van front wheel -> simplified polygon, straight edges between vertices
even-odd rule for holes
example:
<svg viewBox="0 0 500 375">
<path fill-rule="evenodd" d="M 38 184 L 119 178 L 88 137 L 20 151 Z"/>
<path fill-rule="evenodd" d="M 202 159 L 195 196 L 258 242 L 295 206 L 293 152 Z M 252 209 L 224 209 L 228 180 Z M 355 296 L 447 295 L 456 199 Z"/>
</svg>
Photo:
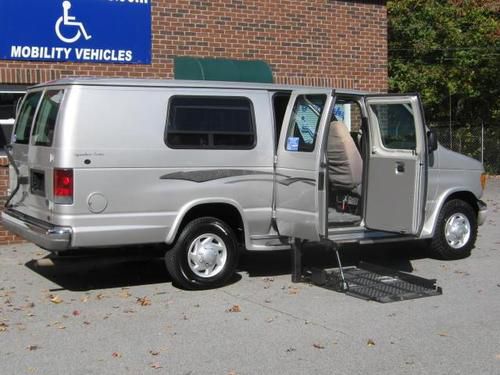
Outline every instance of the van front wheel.
<svg viewBox="0 0 500 375">
<path fill-rule="evenodd" d="M 446 202 L 442 208 L 437 221 L 435 233 L 433 238 L 430 242 L 429 248 L 432 254 L 442 259 L 448 260 L 465 258 L 469 256 L 476 240 L 477 234 L 477 222 L 476 215 L 472 207 L 464 201 L 457 199 Z"/>
<path fill-rule="evenodd" d="M 217 218 L 209 217 L 204 217 L 192 221 L 185 226 L 173 248 L 166 252 L 165 259 L 167 269 L 175 284 L 186 289 L 205 289 L 217 287 L 227 283 L 235 271 L 238 259 L 238 250 L 236 238 L 232 229 L 225 223 Z"/>
</svg>

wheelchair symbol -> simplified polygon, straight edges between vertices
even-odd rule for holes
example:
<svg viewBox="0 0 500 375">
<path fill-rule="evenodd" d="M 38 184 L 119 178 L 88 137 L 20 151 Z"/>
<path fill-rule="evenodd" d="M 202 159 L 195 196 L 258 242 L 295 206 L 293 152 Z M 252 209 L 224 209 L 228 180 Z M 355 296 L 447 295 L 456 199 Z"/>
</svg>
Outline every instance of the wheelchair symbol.
<svg viewBox="0 0 500 375">
<path fill-rule="evenodd" d="M 82 22 L 76 22 L 76 17 L 69 15 L 69 9 L 72 7 L 71 2 L 66 0 L 62 3 L 63 11 L 63 16 L 59 17 L 55 25 L 55 30 L 56 34 L 61 41 L 68 43 L 73 43 L 79 40 L 82 35 L 87 40 L 91 39 L 91 35 L 87 34 L 86 30 Z M 63 35 L 61 31 L 61 24 L 65 26 L 77 27 L 76 34 L 70 37 Z"/>
</svg>

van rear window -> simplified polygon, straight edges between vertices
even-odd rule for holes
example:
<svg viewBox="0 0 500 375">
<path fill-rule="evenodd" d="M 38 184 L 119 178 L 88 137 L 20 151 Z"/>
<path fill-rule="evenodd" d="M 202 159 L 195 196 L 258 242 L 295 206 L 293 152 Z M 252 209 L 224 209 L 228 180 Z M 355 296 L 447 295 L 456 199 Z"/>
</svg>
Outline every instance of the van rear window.
<svg viewBox="0 0 500 375">
<path fill-rule="evenodd" d="M 39 100 L 43 92 L 34 92 L 27 95 L 23 102 L 17 122 L 14 135 L 14 142 L 20 144 L 28 144 L 30 136 L 31 130 L 32 125 L 35 113 Z"/>
<path fill-rule="evenodd" d="M 177 148 L 212 149 L 249 149 L 255 146 L 255 132 L 253 108 L 249 99 L 237 97 L 197 97 L 177 96 L 170 100 L 165 140 L 168 147 Z"/>
<path fill-rule="evenodd" d="M 44 146 L 51 146 L 53 139 L 56 122 L 59 109 L 63 97 L 64 91 L 62 90 L 47 90 L 44 95 L 37 114 L 35 122 L 35 127 L 33 135 L 35 145 Z"/>
</svg>

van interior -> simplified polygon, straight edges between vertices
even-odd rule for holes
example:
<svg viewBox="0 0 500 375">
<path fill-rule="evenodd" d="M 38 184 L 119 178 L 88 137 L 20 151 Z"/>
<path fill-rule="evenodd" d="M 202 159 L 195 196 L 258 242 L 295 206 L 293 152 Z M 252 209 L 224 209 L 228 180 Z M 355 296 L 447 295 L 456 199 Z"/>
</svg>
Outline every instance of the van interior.
<svg viewBox="0 0 500 375">
<path fill-rule="evenodd" d="M 362 221 L 362 209 L 364 157 L 364 147 L 366 135 L 363 135 L 363 125 L 361 107 L 356 98 L 337 98 L 329 126 L 326 153 L 328 164 L 328 227 L 346 227 L 359 226 Z M 275 123 L 275 140 L 277 148 L 279 136 L 286 110 L 290 97 L 290 93 L 276 93 L 273 98 L 273 103 Z"/>
</svg>

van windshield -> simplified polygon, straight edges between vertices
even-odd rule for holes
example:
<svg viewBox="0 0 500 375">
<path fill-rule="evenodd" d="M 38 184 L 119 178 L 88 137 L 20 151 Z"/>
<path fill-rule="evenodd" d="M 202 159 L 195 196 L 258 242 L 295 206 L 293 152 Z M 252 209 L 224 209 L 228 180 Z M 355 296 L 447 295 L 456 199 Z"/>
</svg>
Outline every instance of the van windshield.
<svg viewBox="0 0 500 375">
<path fill-rule="evenodd" d="M 62 90 L 47 90 L 44 95 L 37 114 L 35 122 L 35 126 L 33 134 L 35 145 L 44 146 L 51 146 L 54 134 L 58 111 L 62 100 L 64 91 Z"/>
<path fill-rule="evenodd" d="M 40 91 L 28 94 L 25 98 L 21 108 L 15 131 L 14 142 L 20 144 L 28 144 L 30 136 L 31 129 L 37 105 L 42 94 Z"/>
</svg>

